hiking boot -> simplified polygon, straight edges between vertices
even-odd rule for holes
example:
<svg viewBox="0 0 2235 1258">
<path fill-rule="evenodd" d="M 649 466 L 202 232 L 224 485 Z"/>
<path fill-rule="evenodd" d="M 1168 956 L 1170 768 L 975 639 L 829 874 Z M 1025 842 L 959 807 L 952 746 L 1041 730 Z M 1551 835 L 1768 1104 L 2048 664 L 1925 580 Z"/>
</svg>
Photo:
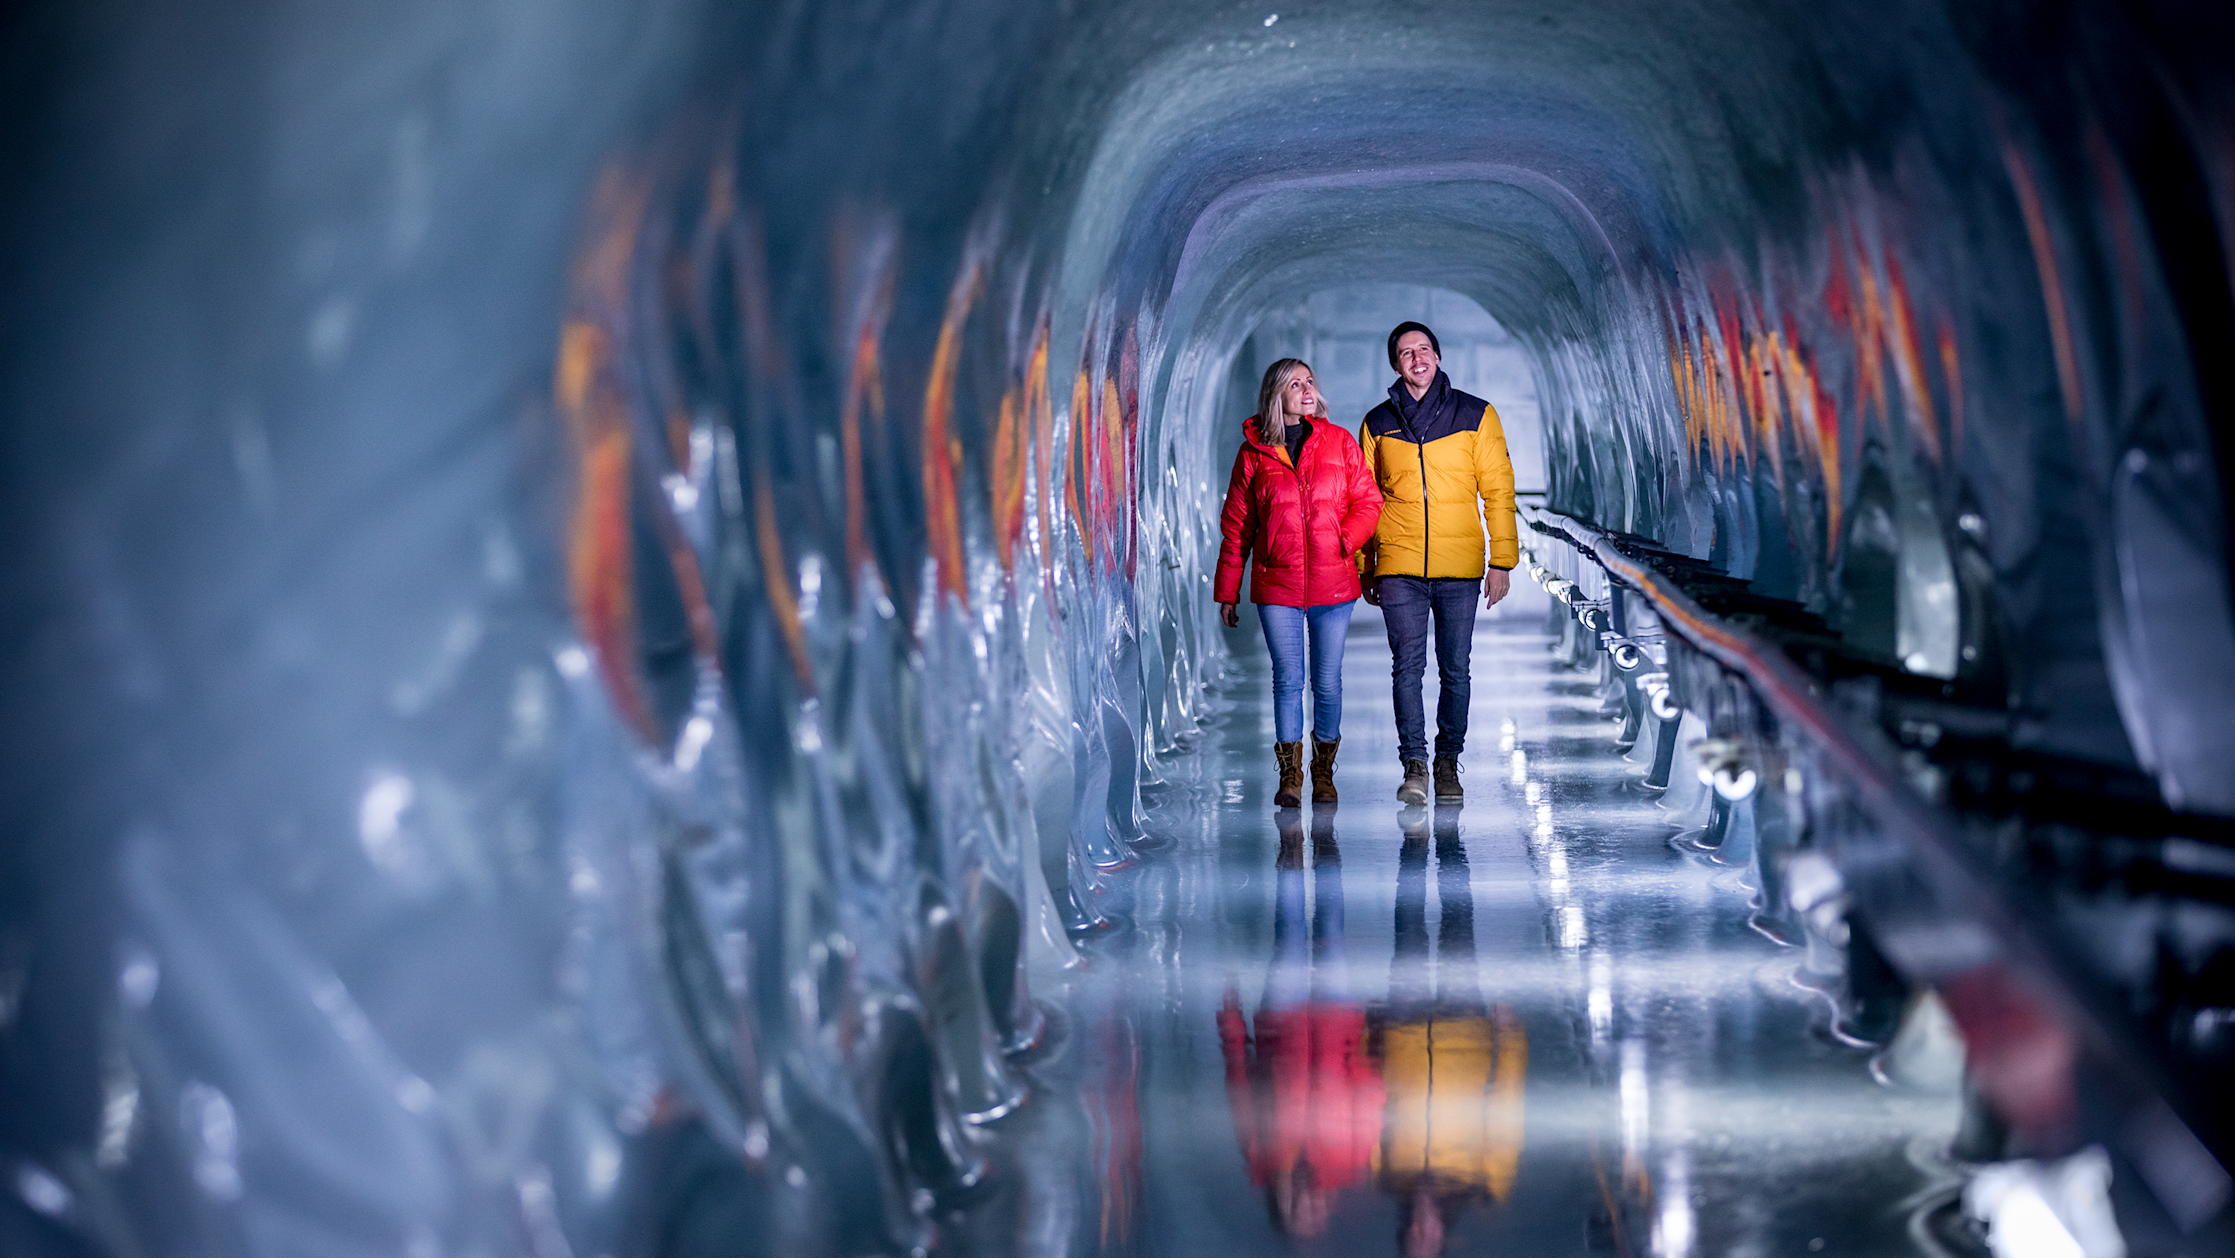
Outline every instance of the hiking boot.
<svg viewBox="0 0 2235 1258">
<path fill-rule="evenodd" d="M 1312 799 L 1315 804 L 1335 804 L 1338 798 L 1334 780 L 1334 767 L 1340 740 L 1320 741 L 1315 738 L 1311 765 Z"/>
<path fill-rule="evenodd" d="M 1279 769 L 1279 783 L 1274 799 L 1276 808 L 1296 808 L 1300 806 L 1304 774 L 1303 759 L 1303 744 L 1300 740 L 1290 742 L 1276 743 L 1274 748 Z"/>
<path fill-rule="evenodd" d="M 1404 761 L 1404 779 L 1397 791 L 1397 798 L 1401 804 L 1416 806 L 1428 803 L 1430 787 L 1428 762 L 1420 760 Z"/>
<path fill-rule="evenodd" d="M 1463 791 L 1459 779 L 1460 771 L 1458 758 L 1454 756 L 1437 756 L 1434 763 L 1434 788 L 1436 800 L 1441 803 L 1455 803 L 1463 800 Z"/>
</svg>

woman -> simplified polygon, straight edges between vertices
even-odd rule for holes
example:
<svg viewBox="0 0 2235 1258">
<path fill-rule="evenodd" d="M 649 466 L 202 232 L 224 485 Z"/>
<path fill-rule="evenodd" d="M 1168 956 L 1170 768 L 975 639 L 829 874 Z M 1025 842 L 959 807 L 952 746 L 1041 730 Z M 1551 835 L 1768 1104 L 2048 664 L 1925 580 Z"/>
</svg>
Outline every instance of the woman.
<svg viewBox="0 0 2235 1258">
<path fill-rule="evenodd" d="M 1284 809 L 1301 805 L 1303 706 L 1307 661 L 1313 698 L 1313 802 L 1335 803 L 1334 766 L 1340 739 L 1342 653 L 1348 623 L 1361 589 L 1355 556 L 1374 534 L 1382 499 L 1353 435 L 1327 421 L 1311 368 L 1297 358 L 1281 358 L 1268 368 L 1261 384 L 1258 413 L 1247 420 L 1226 496 L 1214 594 L 1226 626 L 1236 628 L 1244 559 L 1254 568 L 1250 591 L 1273 662 L 1277 761 L 1281 775 L 1274 803 Z"/>
</svg>

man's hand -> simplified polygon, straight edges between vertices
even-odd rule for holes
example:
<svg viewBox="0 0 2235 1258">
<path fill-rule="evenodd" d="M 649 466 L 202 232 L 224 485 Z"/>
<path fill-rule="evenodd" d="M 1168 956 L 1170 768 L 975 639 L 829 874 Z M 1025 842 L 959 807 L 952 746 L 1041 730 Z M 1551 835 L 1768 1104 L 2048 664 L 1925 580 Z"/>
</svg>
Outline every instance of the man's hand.
<svg viewBox="0 0 2235 1258">
<path fill-rule="evenodd" d="M 1510 592 L 1510 571 L 1492 567 L 1487 570 L 1483 581 L 1484 605 L 1486 609 L 1495 605 Z"/>
<path fill-rule="evenodd" d="M 1223 602 L 1219 604 L 1221 611 L 1221 621 L 1228 628 L 1235 628 L 1239 626 L 1239 618 L 1236 602 Z"/>
<path fill-rule="evenodd" d="M 1361 586 L 1364 599 L 1369 605 L 1380 606 L 1379 591 L 1379 577 L 1369 575 L 1361 578 Z"/>
</svg>

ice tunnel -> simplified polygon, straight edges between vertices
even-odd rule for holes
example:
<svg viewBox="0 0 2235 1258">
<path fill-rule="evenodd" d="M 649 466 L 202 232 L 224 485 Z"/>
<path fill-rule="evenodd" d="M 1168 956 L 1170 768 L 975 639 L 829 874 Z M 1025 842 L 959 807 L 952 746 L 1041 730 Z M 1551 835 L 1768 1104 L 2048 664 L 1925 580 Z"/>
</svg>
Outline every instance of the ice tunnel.
<svg viewBox="0 0 2235 1258">
<path fill-rule="evenodd" d="M 0 785 L 0 1252 L 47 1258 L 1390 1253 L 2196 1255 L 2235 1253 L 2235 514 L 2235 17 L 2214 4 L 1770 0 L 706 3 L 27 0 L 4 15 L 4 771 Z M 1276 811 L 1267 649 L 1211 599 L 1227 473 L 1268 363 L 1306 358 L 1346 431 L 1391 387 L 1385 334 L 1406 318 L 1441 329 L 1444 369 L 1501 413 L 1519 504 L 1514 592 L 1475 621 L 1464 805 L 1401 809 L 1381 613 L 1350 622 L 1340 806 Z"/>
</svg>

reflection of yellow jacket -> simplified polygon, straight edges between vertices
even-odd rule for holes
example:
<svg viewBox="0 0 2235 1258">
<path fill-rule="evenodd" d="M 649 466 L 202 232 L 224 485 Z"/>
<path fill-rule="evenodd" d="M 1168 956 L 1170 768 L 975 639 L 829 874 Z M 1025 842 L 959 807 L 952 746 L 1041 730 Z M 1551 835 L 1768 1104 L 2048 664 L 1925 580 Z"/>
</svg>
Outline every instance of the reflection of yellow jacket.
<svg viewBox="0 0 2235 1258">
<path fill-rule="evenodd" d="M 1502 1201 L 1510 1193 L 1523 1144 L 1527 1039 L 1518 1019 L 1502 1005 L 1492 1017 L 1439 1017 L 1387 1026 L 1382 1033 L 1383 1077 L 1387 1098 L 1377 1173 L 1384 1188 L 1403 1196 L 1423 1188 L 1442 1193 L 1480 1191 Z"/>
<path fill-rule="evenodd" d="M 1409 421 L 1400 413 L 1394 397 L 1370 411 L 1360 428 L 1359 443 L 1383 497 L 1383 510 L 1373 542 L 1361 553 L 1370 575 L 1442 578 L 1481 578 L 1485 570 L 1484 524 L 1489 532 L 1488 565 L 1510 570 L 1519 560 L 1513 472 L 1500 419 L 1491 404 L 1455 389 L 1441 373 Z"/>
</svg>

